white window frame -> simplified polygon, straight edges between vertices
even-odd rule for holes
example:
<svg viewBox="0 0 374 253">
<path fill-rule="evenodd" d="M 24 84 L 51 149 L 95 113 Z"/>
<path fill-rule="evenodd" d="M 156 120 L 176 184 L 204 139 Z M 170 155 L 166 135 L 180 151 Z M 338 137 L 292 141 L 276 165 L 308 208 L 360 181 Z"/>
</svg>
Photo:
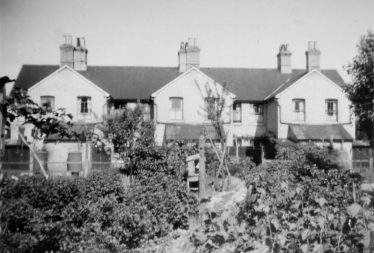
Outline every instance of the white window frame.
<svg viewBox="0 0 374 253">
<path fill-rule="evenodd" d="M 249 121 L 252 123 L 263 123 L 264 121 L 264 105 L 260 103 L 250 103 L 250 117 Z"/>
<path fill-rule="evenodd" d="M 54 96 L 46 95 L 42 95 L 44 96 L 40 96 L 40 106 L 47 112 L 53 112 L 51 111 L 55 110 L 55 98 Z M 48 104 L 46 103 L 51 102 L 49 103 L 50 105 L 50 109 L 46 109 L 44 105 L 42 104 Z M 51 101 L 48 101 L 48 99 L 51 99 Z M 47 101 L 42 101 L 45 100 Z"/>
<path fill-rule="evenodd" d="M 305 99 L 299 98 L 294 98 L 296 99 L 292 99 L 293 117 L 293 121 L 300 122 L 305 122 L 306 116 L 306 106 Z M 302 108 L 299 106 L 302 105 Z"/>
<path fill-rule="evenodd" d="M 338 120 L 338 100 L 336 99 L 326 99 L 325 102 L 325 111 L 326 121 L 330 121 L 337 122 Z M 331 104 L 332 106 L 332 108 L 328 108 L 330 107 Z M 334 107 L 335 104 L 335 109 Z"/>
<path fill-rule="evenodd" d="M 170 97 L 169 100 L 169 119 L 175 121 L 183 121 L 183 97 Z M 172 104 L 173 106 L 173 100 L 179 100 L 180 102 L 180 108 L 178 109 L 173 109 Z"/>
<path fill-rule="evenodd" d="M 151 120 L 151 104 L 147 103 L 143 103 L 141 107 L 141 109 L 143 114 L 144 120 Z"/>
<path fill-rule="evenodd" d="M 242 103 L 234 103 L 233 106 L 233 123 L 241 123 L 242 121 Z"/>
</svg>

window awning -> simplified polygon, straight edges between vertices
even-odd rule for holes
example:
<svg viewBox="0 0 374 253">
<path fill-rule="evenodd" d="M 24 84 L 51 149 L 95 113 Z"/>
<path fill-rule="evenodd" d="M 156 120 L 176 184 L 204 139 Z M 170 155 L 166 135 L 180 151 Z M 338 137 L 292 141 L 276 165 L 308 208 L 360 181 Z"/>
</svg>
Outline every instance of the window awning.
<svg viewBox="0 0 374 253">
<path fill-rule="evenodd" d="M 198 140 L 200 135 L 204 133 L 206 129 L 211 139 L 217 139 L 217 136 L 214 127 L 211 125 L 206 125 L 200 124 L 196 125 L 188 124 L 167 124 L 166 127 L 166 140 Z"/>
<path fill-rule="evenodd" d="M 336 140 L 353 141 L 353 138 L 347 130 L 340 124 L 334 124 L 330 125 L 289 125 L 288 136 L 289 139 L 295 141 L 306 141 L 311 140 L 315 141 L 317 140 L 321 141 L 323 140 L 327 141 L 331 139 Z"/>
</svg>

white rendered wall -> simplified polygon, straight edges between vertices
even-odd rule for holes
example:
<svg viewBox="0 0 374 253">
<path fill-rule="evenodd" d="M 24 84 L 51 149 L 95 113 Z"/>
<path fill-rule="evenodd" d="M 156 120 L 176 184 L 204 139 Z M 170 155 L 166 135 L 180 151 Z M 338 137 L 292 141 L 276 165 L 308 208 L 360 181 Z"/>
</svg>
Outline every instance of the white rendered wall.
<svg viewBox="0 0 374 253">
<path fill-rule="evenodd" d="M 65 108 L 67 112 L 73 114 L 73 121 L 77 121 L 78 117 L 79 106 L 77 100 L 79 96 L 86 96 L 91 97 L 92 113 L 90 118 L 86 118 L 85 122 L 99 122 L 103 120 L 103 115 L 106 111 L 106 105 L 107 101 L 104 93 L 86 80 L 78 74 L 74 73 L 69 68 L 64 68 L 54 75 L 49 76 L 39 84 L 29 89 L 28 93 L 33 101 L 40 104 L 40 96 L 55 96 L 55 109 L 61 108 Z"/>
</svg>

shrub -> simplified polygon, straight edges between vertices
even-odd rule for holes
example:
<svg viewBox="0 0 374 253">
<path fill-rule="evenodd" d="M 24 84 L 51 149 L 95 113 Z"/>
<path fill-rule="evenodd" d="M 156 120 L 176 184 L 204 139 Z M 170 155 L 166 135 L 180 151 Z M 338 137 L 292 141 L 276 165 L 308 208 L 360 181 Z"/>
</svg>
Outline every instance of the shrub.
<svg viewBox="0 0 374 253">
<path fill-rule="evenodd" d="M 228 164 L 228 168 L 232 176 L 237 176 L 241 178 L 243 178 L 256 166 L 255 164 L 251 159 L 251 158 L 240 158 L 238 163 L 235 158 L 230 158 Z"/>
<path fill-rule="evenodd" d="M 325 164 L 323 166 L 330 169 L 325 170 L 306 163 L 301 167 L 295 167 L 294 161 L 272 161 L 251 171 L 246 180 L 249 190 L 246 201 L 242 204 L 238 219 L 245 222 L 248 226 L 247 231 L 253 238 L 264 243 L 274 252 L 280 252 L 290 250 L 306 252 L 314 248 L 323 247 L 327 250 L 345 246 L 357 251 L 362 243 L 361 239 L 362 233 L 352 225 L 348 230 L 344 230 L 345 223 L 352 219 L 347 213 L 350 207 L 358 204 L 353 204 L 352 186 L 354 182 L 359 187 L 360 177 L 345 170 L 333 169 Z"/>
<path fill-rule="evenodd" d="M 340 168 L 337 151 L 331 149 L 327 147 L 319 147 L 313 144 L 282 145 L 279 144 L 276 146 L 277 150 L 276 159 L 287 160 L 294 161 L 295 165 L 301 167 L 305 164 L 311 166 L 315 165 L 317 168 L 325 170 L 336 169 Z"/>
<path fill-rule="evenodd" d="M 106 251 L 117 252 L 138 247 L 146 240 L 167 235 L 172 230 L 178 228 L 188 228 L 188 217 L 197 213 L 197 199 L 187 194 L 186 187 L 177 177 L 156 173 L 153 177 L 140 179 L 130 187 L 124 188 L 119 174 L 99 172 L 85 178 L 68 179 L 64 178 L 48 180 L 40 177 L 34 177 L 22 178 L 17 181 L 6 178 L 1 182 L 1 190 L 0 199 L 3 203 L 0 212 L 0 235 L 1 239 L 0 246 L 2 251 L 33 252 L 59 251 L 64 252 L 99 252 Z"/>
</svg>

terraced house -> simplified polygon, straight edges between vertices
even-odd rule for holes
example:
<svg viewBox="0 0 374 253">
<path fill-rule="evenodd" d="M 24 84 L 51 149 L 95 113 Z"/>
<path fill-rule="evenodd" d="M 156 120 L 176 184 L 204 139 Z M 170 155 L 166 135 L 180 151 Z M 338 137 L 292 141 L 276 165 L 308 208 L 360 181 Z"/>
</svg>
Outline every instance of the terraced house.
<svg viewBox="0 0 374 253">
<path fill-rule="evenodd" d="M 140 102 L 146 117 L 154 120 L 156 127 L 156 141 L 161 144 L 168 140 L 182 138 L 197 139 L 204 125 L 209 125 L 209 120 L 205 112 L 207 92 L 209 88 L 219 93 L 225 84 L 229 91 L 226 97 L 226 106 L 223 117 L 228 135 L 228 145 L 253 146 L 255 139 L 270 131 L 279 139 L 297 142 L 308 142 L 327 143 L 332 140 L 335 148 L 347 151 L 350 157 L 352 150 L 352 142 L 355 136 L 354 124 L 349 101 L 342 89 L 344 82 L 336 70 L 320 68 L 320 52 L 316 42 L 309 42 L 306 52 L 306 67 L 301 69 L 293 69 L 291 63 L 292 54 L 286 44 L 281 45 L 272 69 L 228 68 L 208 68 L 200 66 L 200 49 L 195 38 L 181 43 L 178 53 L 178 67 L 91 66 L 87 64 L 87 51 L 83 38 L 78 38 L 75 46 L 69 36 L 60 47 L 61 56 L 59 65 L 23 65 L 15 85 L 27 90 L 32 99 L 49 109 L 66 108 L 68 112 L 73 114 L 75 122 L 92 123 L 103 121 L 103 117 L 115 109 L 125 105 L 130 106 Z"/>
</svg>

